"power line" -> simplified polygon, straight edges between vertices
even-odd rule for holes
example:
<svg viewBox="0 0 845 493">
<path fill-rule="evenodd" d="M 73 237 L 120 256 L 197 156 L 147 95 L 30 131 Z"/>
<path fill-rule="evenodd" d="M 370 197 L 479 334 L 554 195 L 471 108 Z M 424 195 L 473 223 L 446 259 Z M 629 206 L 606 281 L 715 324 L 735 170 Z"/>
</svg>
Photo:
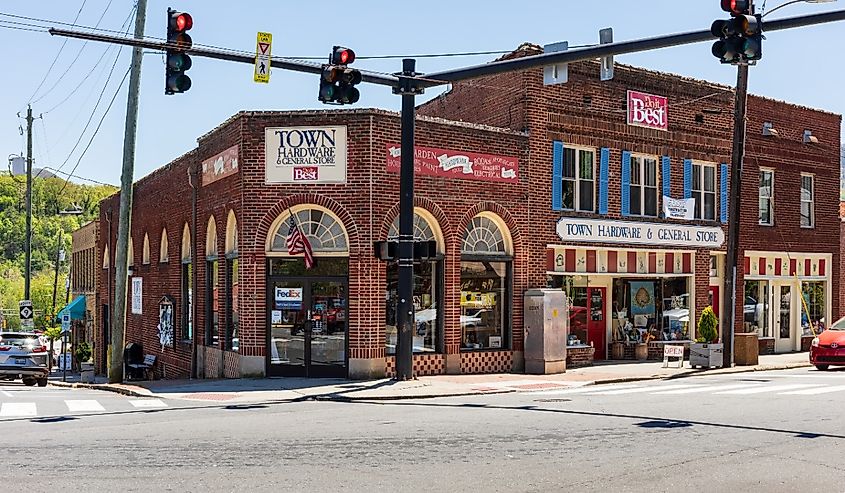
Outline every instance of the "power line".
<svg viewBox="0 0 845 493">
<path fill-rule="evenodd" d="M 69 178 L 73 177 L 82 180 L 100 185 L 109 186 L 117 188 L 117 186 L 112 184 L 99 181 L 94 179 L 81 176 L 70 173 L 53 168 L 48 166 L 45 166 L 42 168 L 51 171 L 55 173 L 59 173 Z"/>
<path fill-rule="evenodd" d="M 79 138 L 69 153 L 68 156 L 59 167 L 60 170 L 68 161 L 80 143 L 83 137 L 85 132 L 92 121 L 98 107 L 107 88 L 113 73 L 121 54 L 121 50 L 119 50 L 113 64 L 109 72 L 108 77 L 98 98 L 97 102 L 94 107 L 89 118 L 80 134 Z"/>
<path fill-rule="evenodd" d="M 34 104 L 41 100 L 53 91 L 68 73 L 75 63 L 78 60 L 87 44 L 87 39 L 81 46 L 73 59 L 62 74 L 58 77 L 49 89 L 39 97 L 31 102 Z M 99 26 L 106 14 L 113 0 L 109 0 L 103 12 L 96 23 L 95 27 Z"/>
<path fill-rule="evenodd" d="M 94 72 L 111 49 L 115 47 L 112 46 L 107 46 L 93 67 L 87 72 L 85 76 L 69 94 L 61 101 L 43 113 L 49 113 L 59 107 L 77 92 Z M 135 9 L 134 6 L 121 26 L 122 29 L 127 29 L 127 25 L 131 25 L 131 21 L 135 13 Z M 118 46 L 118 50 L 123 49 Z"/>
<path fill-rule="evenodd" d="M 91 145 L 101 127 L 102 124 L 105 119 L 122 87 L 131 71 L 131 66 L 125 73 L 121 82 L 110 101 L 97 126 L 86 146 L 67 178 L 63 186 L 60 190 L 57 195 L 60 195 L 66 187 L 69 182 L 70 178 L 76 170 L 81 162 L 82 159 Z"/>
<path fill-rule="evenodd" d="M 50 65 L 42 80 L 28 100 L 28 103 L 31 102 L 34 97 L 38 92 L 46 81 L 50 73 L 62 52 L 68 40 L 66 38 L 60 47 L 60 48 Z M 87 1 L 88 0 L 83 0 L 82 5 L 81 5 L 71 26 L 74 26 L 78 19 Z M 2 14 L 12 17 L 21 17 L 8 14 Z"/>
</svg>

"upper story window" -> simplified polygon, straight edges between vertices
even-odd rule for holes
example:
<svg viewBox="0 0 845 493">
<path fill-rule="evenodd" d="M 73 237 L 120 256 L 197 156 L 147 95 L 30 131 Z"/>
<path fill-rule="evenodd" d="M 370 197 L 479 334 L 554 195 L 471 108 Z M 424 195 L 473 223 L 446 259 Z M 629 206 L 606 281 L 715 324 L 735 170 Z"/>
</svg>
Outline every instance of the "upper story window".
<svg viewBox="0 0 845 493">
<path fill-rule="evenodd" d="M 595 151 L 590 149 L 568 148 L 564 148 L 562 178 L 562 209 L 589 212 L 595 212 Z"/>
<path fill-rule="evenodd" d="M 716 220 L 716 164 L 694 163 L 693 165 L 692 196 L 695 200 L 695 219 Z"/>
<path fill-rule="evenodd" d="M 658 213 L 658 188 L 657 159 L 653 157 L 637 156 L 632 155 L 630 159 L 630 180 L 629 187 L 630 215 L 636 215 L 656 217 Z"/>
<path fill-rule="evenodd" d="M 810 174 L 801 174 L 801 213 L 800 226 L 806 228 L 810 228 L 814 227 L 814 175 Z"/>
<path fill-rule="evenodd" d="M 774 199 L 773 195 L 774 189 L 774 171 L 769 169 L 761 169 L 759 176 L 759 201 L 758 216 L 759 224 L 764 225 L 773 225 L 773 215 Z"/>
</svg>

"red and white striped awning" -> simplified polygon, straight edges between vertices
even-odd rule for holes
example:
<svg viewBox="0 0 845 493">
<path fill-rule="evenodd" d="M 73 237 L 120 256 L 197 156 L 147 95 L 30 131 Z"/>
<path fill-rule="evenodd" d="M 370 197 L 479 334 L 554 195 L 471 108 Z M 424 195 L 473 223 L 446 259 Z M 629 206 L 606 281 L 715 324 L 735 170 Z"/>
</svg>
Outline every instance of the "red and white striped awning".
<svg viewBox="0 0 845 493">
<path fill-rule="evenodd" d="M 826 278 L 830 275 L 831 254 L 807 254 L 803 253 L 789 254 L 781 252 L 754 252 L 746 251 L 744 262 L 744 272 L 745 276 L 773 277 L 778 278 L 805 278 L 809 277 L 818 278 Z"/>
<path fill-rule="evenodd" d="M 606 274 L 622 273 L 620 274 L 688 275 L 693 273 L 694 261 L 694 252 L 681 250 L 608 249 L 554 247 L 548 247 L 546 262 L 548 272 L 564 274 L 583 274 L 587 273 Z"/>
</svg>

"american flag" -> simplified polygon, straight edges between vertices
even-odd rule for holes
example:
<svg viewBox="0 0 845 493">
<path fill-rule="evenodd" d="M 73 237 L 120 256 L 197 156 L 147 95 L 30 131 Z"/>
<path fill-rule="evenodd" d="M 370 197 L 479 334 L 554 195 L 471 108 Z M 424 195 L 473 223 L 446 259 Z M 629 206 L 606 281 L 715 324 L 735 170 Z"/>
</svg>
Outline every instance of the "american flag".
<svg viewBox="0 0 845 493">
<path fill-rule="evenodd" d="M 314 264 L 313 252 L 309 241 L 301 231 L 299 228 L 293 215 L 291 215 L 289 225 L 289 230 L 286 242 L 286 246 L 290 255 L 295 255 L 304 254 L 305 265 L 306 269 L 311 269 Z"/>
</svg>

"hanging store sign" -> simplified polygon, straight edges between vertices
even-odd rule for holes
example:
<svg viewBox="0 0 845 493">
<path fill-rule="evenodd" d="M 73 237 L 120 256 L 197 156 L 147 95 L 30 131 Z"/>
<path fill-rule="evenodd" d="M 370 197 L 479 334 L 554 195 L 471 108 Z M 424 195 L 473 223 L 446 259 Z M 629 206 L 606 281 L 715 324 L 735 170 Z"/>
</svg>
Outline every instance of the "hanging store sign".
<svg viewBox="0 0 845 493">
<path fill-rule="evenodd" d="M 558 221 L 556 229 L 558 234 L 563 241 L 574 242 L 593 242 L 650 245 L 657 245 L 667 247 L 696 247 L 717 248 L 721 247 L 725 240 L 724 232 L 718 227 L 632 222 L 583 219 L 564 217 Z"/>
<path fill-rule="evenodd" d="M 208 159 L 202 161 L 202 185 L 206 186 L 214 182 L 237 173 L 238 171 L 238 155 L 239 149 L 237 144 Z"/>
<path fill-rule="evenodd" d="M 663 211 L 666 218 L 690 220 L 694 219 L 695 198 L 683 199 L 676 199 L 663 195 Z"/>
<path fill-rule="evenodd" d="M 627 90 L 627 123 L 630 125 L 661 130 L 668 130 L 668 102 L 666 97 L 649 94 L 636 91 Z"/>
<path fill-rule="evenodd" d="M 519 164 L 517 158 L 440 149 L 416 146 L 415 150 L 414 163 L 414 171 L 416 175 L 421 175 L 487 181 L 519 183 Z M 387 144 L 387 171 L 399 173 L 401 165 L 401 144 Z"/>
<path fill-rule="evenodd" d="M 265 180 L 266 184 L 279 183 L 345 183 L 347 167 L 347 126 L 311 126 L 307 127 L 265 127 Z"/>
</svg>

